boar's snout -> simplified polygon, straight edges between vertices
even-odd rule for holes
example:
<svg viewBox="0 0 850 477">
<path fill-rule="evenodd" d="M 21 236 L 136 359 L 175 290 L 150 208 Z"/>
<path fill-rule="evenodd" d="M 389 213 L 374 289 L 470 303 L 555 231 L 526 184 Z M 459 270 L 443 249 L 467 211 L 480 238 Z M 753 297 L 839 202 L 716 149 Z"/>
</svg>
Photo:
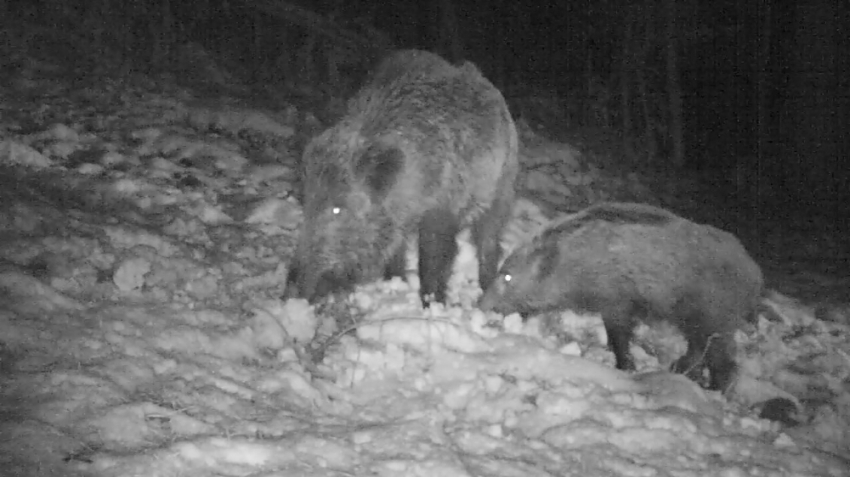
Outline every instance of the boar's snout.
<svg viewBox="0 0 850 477">
<path fill-rule="evenodd" d="M 286 287 L 283 295 L 284 299 L 297 298 L 307 299 L 311 304 L 336 292 L 353 289 L 354 277 L 350 274 L 338 274 L 328 270 L 319 274 L 316 270 L 300 265 L 294 265 L 287 274 Z"/>
<path fill-rule="evenodd" d="M 287 275 L 286 286 L 284 293 L 284 299 L 297 298 L 304 298 L 311 302 L 314 300 L 317 279 L 315 276 L 316 274 L 300 264 L 293 264 L 290 269 Z"/>
</svg>

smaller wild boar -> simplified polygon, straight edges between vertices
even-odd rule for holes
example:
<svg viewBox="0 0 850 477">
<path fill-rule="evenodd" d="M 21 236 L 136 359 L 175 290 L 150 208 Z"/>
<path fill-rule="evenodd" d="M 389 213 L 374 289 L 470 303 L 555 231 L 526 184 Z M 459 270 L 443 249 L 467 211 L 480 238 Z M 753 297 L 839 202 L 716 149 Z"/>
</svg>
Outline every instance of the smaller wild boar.
<svg viewBox="0 0 850 477">
<path fill-rule="evenodd" d="M 761 298 L 763 281 L 761 269 L 733 235 L 713 227 L 692 222 L 661 208 L 642 204 L 609 202 L 597 204 L 552 225 L 508 257 L 501 268 L 499 277 L 487 288 L 479 304 L 480 308 L 506 314 L 517 312 L 524 316 L 550 311 L 566 310 L 601 313 L 618 369 L 635 369 L 629 347 L 637 319 L 662 320 L 678 327 L 688 341 L 688 351 L 674 366 L 675 372 L 684 372 L 698 381 L 705 366 L 710 371 L 710 389 L 726 391 L 736 378 L 734 331 L 745 321 L 753 318 Z"/>
</svg>

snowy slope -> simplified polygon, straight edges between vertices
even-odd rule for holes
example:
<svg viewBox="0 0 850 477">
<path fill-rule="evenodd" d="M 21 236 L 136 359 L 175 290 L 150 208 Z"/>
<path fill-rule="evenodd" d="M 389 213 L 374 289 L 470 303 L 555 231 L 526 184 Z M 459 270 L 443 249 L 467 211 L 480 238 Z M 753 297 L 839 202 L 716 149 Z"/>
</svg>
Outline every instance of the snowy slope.
<svg viewBox="0 0 850 477">
<path fill-rule="evenodd" d="M 452 285 L 453 306 L 424 312 L 418 305 L 415 280 L 366 285 L 347 299 L 315 309 L 300 300 L 279 301 L 301 213 L 293 192 L 297 112 L 269 110 L 237 101 L 211 103 L 193 98 L 191 92 L 148 82 L 97 80 L 86 86 L 41 82 L 31 73 L 0 93 L 0 475 L 197 476 L 555 476 L 849 476 L 848 324 L 815 319 L 811 309 L 777 294 L 765 302 L 772 310 L 754 330 L 741 334 L 744 377 L 731 401 L 662 370 L 683 350 L 675 332 L 643 329 L 633 351 L 643 374 L 631 375 L 614 370 L 599 317 L 564 313 L 528 321 L 483 314 L 472 306 L 478 294 L 472 249 L 463 239 Z M 536 232 L 549 218 L 531 201 L 522 201 L 504 241 L 509 247 Z M 788 426 L 760 418 L 751 405 L 778 396 L 799 402 L 799 425 Z"/>
<path fill-rule="evenodd" d="M 18 289 L 0 324 L 6 353 L 4 387 L 8 413 L 3 450 L 22 459 L 37 457 L 47 463 L 109 476 L 144 475 L 624 475 L 847 475 L 846 461 L 808 448 L 771 422 L 741 414 L 715 393 L 707 393 L 683 377 L 663 372 L 631 376 L 580 355 L 577 343 L 559 348 L 510 319 L 507 332 L 492 326 L 481 312 L 456 308 L 425 313 L 417 308 L 417 293 L 400 282 L 366 287 L 353 299 L 367 312 L 353 334 L 332 338 L 321 363 L 312 364 L 304 346 L 323 324 L 303 302 L 265 302 L 243 316 L 215 310 L 160 303 L 119 303 L 90 307 L 56 293 L 16 267 L 6 266 L 1 277 L 5 290 Z"/>
</svg>

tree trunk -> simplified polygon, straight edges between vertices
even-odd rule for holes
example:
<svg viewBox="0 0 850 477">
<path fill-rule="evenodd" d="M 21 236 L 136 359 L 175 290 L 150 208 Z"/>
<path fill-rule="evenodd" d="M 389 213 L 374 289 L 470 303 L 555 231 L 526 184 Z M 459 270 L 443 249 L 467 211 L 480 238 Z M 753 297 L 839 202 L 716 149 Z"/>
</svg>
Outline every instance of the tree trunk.
<svg viewBox="0 0 850 477">
<path fill-rule="evenodd" d="M 654 27 L 654 16 L 646 15 L 643 19 L 642 29 L 643 33 L 639 44 L 640 46 L 636 54 L 636 60 L 637 66 L 635 69 L 638 92 L 638 100 L 640 104 L 644 123 L 643 141 L 648 161 L 655 161 L 658 156 L 658 141 L 656 135 L 656 119 L 650 106 L 651 102 L 649 95 L 650 88 L 647 83 L 646 70 L 648 63 L 648 53 L 652 47 L 652 30 Z"/>
<path fill-rule="evenodd" d="M 799 191 L 811 196 L 818 195 L 821 200 L 834 195 L 836 183 L 834 175 L 842 163 L 837 161 L 837 132 L 835 126 L 838 99 L 836 67 L 835 9 L 832 0 L 813 0 L 795 6 L 795 52 L 791 99 L 787 105 L 790 109 L 793 126 L 793 138 L 798 160 L 795 166 L 799 177 L 803 177 Z M 846 36 L 846 31 L 838 33 Z"/>
<path fill-rule="evenodd" d="M 503 15 L 500 13 L 510 11 L 510 5 L 503 0 L 499 2 L 499 9 L 493 9 L 493 17 L 490 18 L 497 26 L 499 33 L 496 43 L 496 57 L 494 67 L 494 76 L 498 86 L 504 89 L 508 87 L 509 83 L 507 67 L 509 60 L 508 56 L 507 39 L 511 37 L 511 24 L 510 15 Z"/>
<path fill-rule="evenodd" d="M 658 142 L 656 136 L 656 129 L 655 122 L 650 105 L 650 99 L 648 95 L 649 90 L 647 86 L 647 81 L 643 68 L 636 68 L 636 79 L 638 90 L 639 100 L 644 120 L 644 141 L 645 147 L 648 161 L 652 162 L 658 157 Z"/>
<path fill-rule="evenodd" d="M 595 73 L 593 65 L 593 48 L 585 48 L 585 77 L 586 81 L 585 85 L 586 89 L 584 97 L 584 108 L 582 108 L 582 117 L 580 121 L 583 126 L 593 125 L 595 117 L 594 96 L 595 95 L 594 84 Z"/>
<path fill-rule="evenodd" d="M 763 20 L 758 37 L 759 45 L 759 50 L 757 62 L 757 105 L 758 111 L 757 134 L 757 155 L 760 162 L 766 159 L 765 149 L 769 141 L 768 116 L 767 112 L 768 70 L 771 64 L 770 62 L 772 29 L 771 0 L 762 0 L 761 6 L 758 10 L 758 14 Z"/>
<path fill-rule="evenodd" d="M 632 105 L 631 90 L 630 86 L 632 78 L 633 66 L 633 54 L 631 46 L 633 42 L 634 18 L 632 15 L 624 15 L 625 26 L 623 40 L 621 50 L 620 75 L 622 128 L 623 151 L 626 157 L 630 160 L 634 160 L 634 150 L 632 142 L 633 129 L 633 125 L 631 109 Z"/>
<path fill-rule="evenodd" d="M 176 45 L 175 22 L 170 4 L 170 0 L 162 0 L 160 16 L 158 19 L 152 18 L 147 20 L 149 24 L 150 35 L 153 41 L 153 46 L 151 50 L 150 65 L 158 65 L 173 52 Z"/>
<path fill-rule="evenodd" d="M 499 87 L 504 87 L 504 78 L 506 66 L 504 62 L 505 58 L 505 46 L 503 40 L 508 33 L 507 20 L 503 19 L 503 16 L 495 14 L 494 11 L 501 12 L 505 7 L 503 0 L 495 0 L 493 3 L 493 8 L 485 14 L 486 18 L 481 19 L 492 26 L 492 30 L 496 35 L 492 50 L 491 58 L 488 63 L 490 70 L 489 75 L 493 83 Z"/>
<path fill-rule="evenodd" d="M 463 54 L 457 19 L 454 7 L 452 0 L 433 0 L 434 11 L 433 11 L 435 39 L 435 48 L 438 53 L 450 62 L 457 62 L 463 59 Z"/>
<path fill-rule="evenodd" d="M 669 133 L 672 144 L 671 163 L 679 169 L 683 166 L 685 153 L 684 149 L 683 128 L 683 119 L 681 89 L 679 82 L 678 55 L 678 47 L 676 27 L 677 5 L 675 0 L 664 0 L 664 10 L 666 14 L 666 59 L 667 87 L 669 118 Z"/>
</svg>

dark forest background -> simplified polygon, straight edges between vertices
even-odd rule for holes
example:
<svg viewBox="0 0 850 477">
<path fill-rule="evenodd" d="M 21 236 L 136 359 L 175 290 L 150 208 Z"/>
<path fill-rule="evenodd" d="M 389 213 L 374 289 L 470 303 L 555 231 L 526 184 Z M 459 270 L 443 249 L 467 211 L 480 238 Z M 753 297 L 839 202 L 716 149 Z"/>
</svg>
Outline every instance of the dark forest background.
<svg viewBox="0 0 850 477">
<path fill-rule="evenodd" d="M 341 97 L 351 93 L 370 66 L 389 48 L 412 47 L 433 50 L 454 61 L 472 60 L 508 95 L 536 95 L 556 99 L 562 106 L 557 127 L 567 129 L 602 129 L 614 132 L 625 159 L 668 170 L 704 172 L 722 170 L 740 174 L 750 181 L 770 181 L 796 202 L 844 213 L 844 202 L 850 198 L 848 153 L 850 45 L 847 0 L 811 0 L 797 3 L 774 0 L 693 0 L 520 2 L 507 0 L 286 0 L 0 0 L 0 15 L 82 40 L 121 60 L 126 72 L 157 72 L 174 68 L 181 57 L 174 53 L 189 44 L 198 46 L 249 82 Z"/>
</svg>

